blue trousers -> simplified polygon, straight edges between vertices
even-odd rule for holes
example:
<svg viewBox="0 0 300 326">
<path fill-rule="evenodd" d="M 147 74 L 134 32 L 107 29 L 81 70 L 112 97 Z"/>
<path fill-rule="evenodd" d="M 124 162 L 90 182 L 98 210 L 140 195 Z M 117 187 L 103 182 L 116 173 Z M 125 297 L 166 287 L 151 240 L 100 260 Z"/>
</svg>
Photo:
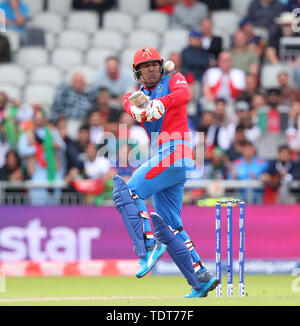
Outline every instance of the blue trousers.
<svg viewBox="0 0 300 326">
<path fill-rule="evenodd" d="M 173 141 L 163 144 L 153 156 L 153 157 L 138 168 L 133 174 L 127 184 L 132 193 L 139 197 L 134 201 L 140 212 L 148 212 L 144 201 L 152 196 L 155 210 L 157 214 L 161 216 L 172 229 L 175 230 L 182 227 L 181 211 L 183 198 L 184 185 L 186 181 L 186 172 L 194 167 L 194 162 L 191 154 L 192 150 L 188 143 L 181 141 Z M 191 239 L 183 229 L 175 235 L 187 244 L 191 252 L 193 263 L 200 262 L 200 258 L 193 246 Z M 144 232 L 151 233 L 151 227 L 148 219 L 144 218 Z M 151 244 L 151 240 L 146 240 L 146 246 Z"/>
</svg>

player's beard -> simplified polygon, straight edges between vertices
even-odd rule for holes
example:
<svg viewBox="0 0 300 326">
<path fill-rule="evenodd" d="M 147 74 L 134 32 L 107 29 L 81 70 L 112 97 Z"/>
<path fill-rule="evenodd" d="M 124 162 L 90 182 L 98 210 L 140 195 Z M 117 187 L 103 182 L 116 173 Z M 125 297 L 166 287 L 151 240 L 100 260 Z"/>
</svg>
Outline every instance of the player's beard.
<svg viewBox="0 0 300 326">
<path fill-rule="evenodd" d="M 161 81 L 162 77 L 162 72 L 160 68 L 160 70 L 157 74 L 157 72 L 153 72 L 146 74 L 142 76 L 140 76 L 139 81 L 141 83 L 147 88 L 151 88 L 155 86 Z"/>
</svg>

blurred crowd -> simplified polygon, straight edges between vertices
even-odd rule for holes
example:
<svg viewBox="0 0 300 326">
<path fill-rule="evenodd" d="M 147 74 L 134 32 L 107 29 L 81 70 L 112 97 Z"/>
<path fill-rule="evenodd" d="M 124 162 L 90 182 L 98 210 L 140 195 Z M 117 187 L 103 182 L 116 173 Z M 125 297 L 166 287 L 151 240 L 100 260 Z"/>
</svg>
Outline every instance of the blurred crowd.
<svg viewBox="0 0 300 326">
<path fill-rule="evenodd" d="M 291 11 L 300 6 L 300 0 L 252 0 L 245 17 L 241 19 L 236 30 L 231 36 L 229 49 L 224 50 L 223 38 L 213 34 L 214 29 L 211 12 L 231 9 L 229 0 L 200 1 L 194 0 L 152 0 L 151 9 L 167 13 L 170 17 L 171 26 L 189 29 L 188 44 L 182 51 L 170 53 L 163 61 L 172 60 L 175 64 L 175 71 L 181 72 L 186 78 L 191 90 L 191 98 L 187 108 L 193 148 L 204 146 L 204 156 L 196 160 L 195 170 L 190 173 L 191 178 L 216 181 L 225 180 L 262 180 L 265 186 L 254 190 L 254 201 L 258 203 L 297 202 L 298 190 L 290 190 L 291 181 L 300 181 L 300 56 L 283 63 L 280 57 L 280 37 L 300 37 L 295 28 L 295 16 Z M 117 57 L 108 57 L 104 66 L 96 70 L 92 83 L 88 83 L 83 73 L 75 71 L 70 84 L 58 87 L 48 116 L 40 103 L 26 103 L 19 99 L 10 98 L 0 90 L 0 181 L 18 181 L 29 180 L 42 182 L 63 181 L 68 184 L 68 191 L 85 193 L 89 203 L 102 204 L 111 197 L 113 175 L 118 174 L 128 179 L 143 158 L 147 159 L 149 140 L 143 128 L 137 125 L 131 117 L 122 110 L 122 101 L 125 94 L 137 86 L 129 67 L 123 67 Z M 22 1 L 8 0 L 0 4 L 7 13 L 7 24 L 21 31 L 25 30 L 28 11 Z M 29 188 L 28 193 L 32 205 L 60 203 L 62 192 L 61 188 Z M 282 63 L 292 68 L 293 74 L 287 69 L 281 69 L 276 75 L 278 87 L 266 88 L 262 86 L 262 66 L 267 63 L 273 65 Z M 113 8 L 113 1 L 83 0 L 73 0 L 73 9 L 98 9 L 100 25 L 103 11 Z M 194 204 L 198 199 L 222 194 L 217 183 L 215 188 L 190 190 L 186 193 L 185 202 Z M 0 34 L 0 63 L 10 61 L 9 43 L 4 34 Z M 138 164 L 127 164 L 131 154 Z M 267 38 L 255 31 L 260 29 L 264 31 Z M 240 189 L 240 196 L 245 195 L 245 189 Z"/>
</svg>

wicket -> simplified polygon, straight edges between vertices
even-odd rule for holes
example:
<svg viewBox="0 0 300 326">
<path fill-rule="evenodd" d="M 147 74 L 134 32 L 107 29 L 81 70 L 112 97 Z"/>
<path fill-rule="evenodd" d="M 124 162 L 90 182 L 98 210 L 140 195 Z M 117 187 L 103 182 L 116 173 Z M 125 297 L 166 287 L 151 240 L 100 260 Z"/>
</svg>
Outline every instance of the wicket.
<svg viewBox="0 0 300 326">
<path fill-rule="evenodd" d="M 221 262 L 222 264 L 221 253 L 221 207 L 224 206 L 227 208 L 227 274 L 227 296 L 232 298 L 233 294 L 233 247 L 232 242 L 233 238 L 232 233 L 232 217 L 233 207 L 239 205 L 239 296 L 245 296 L 244 276 L 245 254 L 245 202 L 241 200 L 237 199 L 231 200 L 224 200 L 216 202 L 216 276 L 220 282 L 216 289 L 216 297 L 222 297 L 222 269 Z"/>
</svg>

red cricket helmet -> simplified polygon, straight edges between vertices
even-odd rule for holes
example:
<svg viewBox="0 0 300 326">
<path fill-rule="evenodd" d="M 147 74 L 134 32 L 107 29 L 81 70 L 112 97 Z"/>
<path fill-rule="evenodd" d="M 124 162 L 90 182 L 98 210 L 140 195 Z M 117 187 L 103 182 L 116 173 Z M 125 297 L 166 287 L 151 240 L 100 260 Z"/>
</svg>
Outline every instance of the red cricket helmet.
<svg viewBox="0 0 300 326">
<path fill-rule="evenodd" d="M 138 49 L 134 55 L 134 59 L 133 68 L 136 69 L 136 68 L 139 64 L 151 61 L 159 61 L 162 65 L 163 60 L 161 58 L 159 53 L 155 48 L 151 47 L 145 47 Z"/>
<path fill-rule="evenodd" d="M 133 70 L 136 80 L 140 79 L 139 78 L 138 70 L 138 66 L 143 63 L 155 61 L 159 62 L 162 68 L 163 68 L 163 60 L 160 55 L 157 49 L 156 49 L 152 47 L 143 47 L 139 49 L 138 49 L 134 55 L 133 66 Z"/>
</svg>

